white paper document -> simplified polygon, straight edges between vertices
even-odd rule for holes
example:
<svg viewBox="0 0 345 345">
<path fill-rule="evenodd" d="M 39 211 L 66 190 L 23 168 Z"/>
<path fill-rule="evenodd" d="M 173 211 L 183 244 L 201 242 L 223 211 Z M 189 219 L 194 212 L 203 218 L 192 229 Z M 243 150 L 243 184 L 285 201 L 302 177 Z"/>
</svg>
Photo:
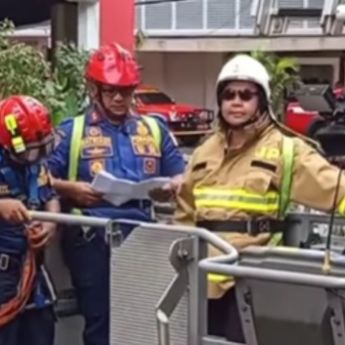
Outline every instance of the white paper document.
<svg viewBox="0 0 345 345">
<path fill-rule="evenodd" d="M 139 200 L 150 199 L 149 195 L 149 191 L 156 188 L 160 188 L 170 181 L 172 179 L 165 177 L 158 177 L 152 178 L 138 182 L 134 182 L 129 180 L 120 179 L 109 173 L 105 171 L 100 171 L 94 178 L 92 184 L 92 188 L 99 192 L 104 193 L 104 199 L 117 206 L 131 200 Z"/>
</svg>

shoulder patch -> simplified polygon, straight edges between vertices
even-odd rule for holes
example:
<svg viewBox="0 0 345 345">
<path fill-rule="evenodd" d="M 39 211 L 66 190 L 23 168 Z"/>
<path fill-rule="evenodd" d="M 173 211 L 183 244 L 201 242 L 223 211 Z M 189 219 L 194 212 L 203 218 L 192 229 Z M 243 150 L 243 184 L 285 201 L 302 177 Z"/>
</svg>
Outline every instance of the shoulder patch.
<svg viewBox="0 0 345 345">
<path fill-rule="evenodd" d="M 192 170 L 193 172 L 204 169 L 207 167 L 207 162 L 200 162 L 193 166 Z"/>
<path fill-rule="evenodd" d="M 252 168 L 253 167 L 256 167 L 271 171 L 271 172 L 275 173 L 277 170 L 277 166 L 273 164 L 266 162 L 257 160 L 253 160 L 251 163 Z"/>
</svg>

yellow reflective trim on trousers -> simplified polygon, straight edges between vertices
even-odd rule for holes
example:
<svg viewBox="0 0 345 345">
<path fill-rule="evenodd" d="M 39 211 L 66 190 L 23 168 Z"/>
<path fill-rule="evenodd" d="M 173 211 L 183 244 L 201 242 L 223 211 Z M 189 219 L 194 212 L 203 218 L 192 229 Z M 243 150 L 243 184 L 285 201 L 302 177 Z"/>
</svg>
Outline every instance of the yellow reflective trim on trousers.
<svg viewBox="0 0 345 345">
<path fill-rule="evenodd" d="M 277 233 L 272 236 L 268 244 L 268 246 L 278 246 L 282 244 L 283 237 L 283 233 L 281 232 L 282 233 Z"/>
<path fill-rule="evenodd" d="M 207 276 L 207 278 L 209 282 L 218 283 L 222 283 L 227 281 L 231 281 L 234 280 L 232 276 L 227 276 L 216 274 L 209 273 Z"/>
<path fill-rule="evenodd" d="M 338 208 L 338 211 L 340 215 L 345 215 L 345 197 L 344 197 L 341 202 Z"/>
<path fill-rule="evenodd" d="M 215 274 L 209 273 L 207 276 L 208 281 L 214 283 L 220 283 L 229 282 L 235 279 L 231 276 L 227 276 L 218 274 Z M 277 233 L 273 235 L 268 243 L 268 246 L 278 246 L 282 243 L 283 233 Z"/>
<path fill-rule="evenodd" d="M 260 211 L 265 213 L 277 211 L 279 210 L 279 195 L 275 192 L 268 192 L 263 195 L 247 192 L 243 190 L 223 190 L 208 188 L 200 188 L 193 191 L 195 199 L 195 204 L 197 208 L 206 207 L 215 207 L 246 210 L 251 211 Z"/>
</svg>

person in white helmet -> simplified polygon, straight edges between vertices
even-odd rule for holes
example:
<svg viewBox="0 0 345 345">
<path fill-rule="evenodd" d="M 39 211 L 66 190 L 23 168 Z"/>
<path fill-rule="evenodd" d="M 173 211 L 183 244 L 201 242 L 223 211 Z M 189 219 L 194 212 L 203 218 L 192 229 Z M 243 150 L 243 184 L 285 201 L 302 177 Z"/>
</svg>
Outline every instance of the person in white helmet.
<svg viewBox="0 0 345 345">
<path fill-rule="evenodd" d="M 177 198 L 176 222 L 185 225 L 195 225 L 215 232 L 239 250 L 250 245 L 281 245 L 285 227 L 284 219 L 289 201 L 323 211 L 330 211 L 333 206 L 339 172 L 338 168 L 329 164 L 309 143 L 284 131 L 275 118 L 270 107 L 271 95 L 269 76 L 264 66 L 252 57 L 245 55 L 238 55 L 225 64 L 219 75 L 216 88 L 219 111 L 219 129 L 195 151 L 191 158 Z M 229 277 L 209 274 L 208 278 L 209 286 L 209 334 L 224 337 L 228 340 L 241 343 L 245 341 L 239 316 L 233 280 Z M 337 210 L 340 214 L 345 214 L 345 180 L 342 176 L 336 200 Z M 219 255 L 219 251 L 209 248 L 209 256 Z"/>
</svg>

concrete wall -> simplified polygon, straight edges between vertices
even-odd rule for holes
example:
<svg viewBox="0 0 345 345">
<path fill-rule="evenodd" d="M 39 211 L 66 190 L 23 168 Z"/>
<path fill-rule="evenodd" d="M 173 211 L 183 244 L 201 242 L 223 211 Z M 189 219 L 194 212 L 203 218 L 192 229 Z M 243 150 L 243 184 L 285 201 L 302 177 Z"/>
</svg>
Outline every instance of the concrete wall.
<svg viewBox="0 0 345 345">
<path fill-rule="evenodd" d="M 140 52 L 138 56 L 139 61 L 143 68 L 142 72 L 143 82 L 155 85 L 160 88 L 174 98 L 179 102 L 185 102 L 214 109 L 216 105 L 215 90 L 215 84 L 217 76 L 222 66 L 226 59 L 226 55 L 221 53 L 148 53 Z M 335 83 L 339 78 L 339 57 L 322 57 L 321 52 L 318 57 L 297 57 L 298 62 L 302 65 L 314 65 L 321 66 L 328 65 L 332 66 L 333 70 L 332 82 Z"/>
<path fill-rule="evenodd" d="M 142 75 L 144 83 L 152 84 L 160 88 L 179 102 L 191 103 L 196 105 L 213 109 L 216 103 L 215 92 L 215 87 L 216 79 L 223 62 L 223 54 L 204 53 L 206 54 L 194 53 L 187 54 L 181 53 L 171 53 L 167 54 L 161 53 L 139 53 L 138 58 L 140 63 L 143 67 Z"/>
</svg>

